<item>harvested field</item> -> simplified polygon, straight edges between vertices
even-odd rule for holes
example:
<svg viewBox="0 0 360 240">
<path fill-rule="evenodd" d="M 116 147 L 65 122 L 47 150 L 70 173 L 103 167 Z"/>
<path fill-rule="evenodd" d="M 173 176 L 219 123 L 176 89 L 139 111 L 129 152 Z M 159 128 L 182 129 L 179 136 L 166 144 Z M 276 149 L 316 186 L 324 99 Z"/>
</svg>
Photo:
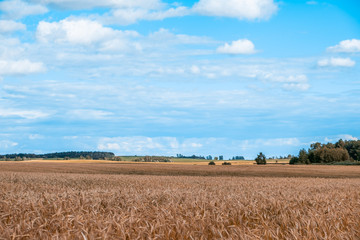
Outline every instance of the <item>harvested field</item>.
<svg viewBox="0 0 360 240">
<path fill-rule="evenodd" d="M 184 172 L 192 168 L 178 168 L 179 176 L 158 176 L 146 174 L 157 169 L 169 175 L 176 175 L 174 171 L 162 167 L 168 165 L 124 164 L 93 164 L 94 168 L 86 165 L 55 163 L 50 164 L 26 163 L 0 163 L 0 239 L 183 239 L 360 239 L 360 180 L 357 167 L 311 166 L 295 166 L 292 173 L 309 172 L 312 167 L 314 175 L 327 172 L 329 178 L 311 178 L 304 175 L 296 178 L 265 175 L 265 171 L 280 174 L 275 168 L 290 170 L 287 166 L 251 166 L 247 170 L 239 171 L 240 166 L 206 166 L 210 169 L 206 174 L 211 175 L 218 171 L 225 175 L 203 176 L 185 176 Z M 245 176 L 245 172 L 257 172 L 268 177 Z M 132 170 L 135 165 L 144 175 L 137 175 L 132 172 L 124 172 Z M 198 174 L 205 170 L 204 166 L 197 166 L 192 174 Z M 346 174 L 353 178 L 342 178 L 340 174 Z M 239 176 L 229 176 L 234 173 L 242 172 Z M 151 169 L 147 166 L 158 166 Z"/>
<path fill-rule="evenodd" d="M 244 177 L 248 176 L 271 177 L 312 177 L 335 178 L 360 178 L 360 166 L 339 166 L 317 165 L 267 165 L 263 166 L 259 165 L 237 165 L 226 166 L 218 165 L 214 166 L 202 165 L 174 164 L 140 163 L 103 162 L 92 162 L 90 163 L 54 161 L 50 162 L 29 162 L 26 161 L 22 162 L 0 162 L 0 171 L 23 172 L 36 172 L 43 173 L 47 172 L 58 173 L 73 173 L 100 174 L 153 175 L 178 176 L 233 176 Z"/>
</svg>

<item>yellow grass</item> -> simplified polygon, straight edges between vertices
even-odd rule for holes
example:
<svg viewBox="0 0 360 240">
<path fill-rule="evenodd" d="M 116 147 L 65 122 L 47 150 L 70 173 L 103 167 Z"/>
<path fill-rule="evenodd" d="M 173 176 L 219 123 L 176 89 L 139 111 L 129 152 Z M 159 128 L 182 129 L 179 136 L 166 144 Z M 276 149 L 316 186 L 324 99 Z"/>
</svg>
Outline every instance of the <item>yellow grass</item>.
<svg viewBox="0 0 360 240">
<path fill-rule="evenodd" d="M 25 162 L 32 162 L 37 163 L 35 162 L 44 163 L 78 163 L 117 163 L 116 161 L 102 160 L 91 160 L 79 159 L 61 160 L 56 160 L 40 159 L 37 159 L 33 160 L 28 160 Z"/>
<path fill-rule="evenodd" d="M 244 178 L 223 177 L 145 176 L 33 173 L 26 174 L 3 172 L 0 176 L 0 238 L 7 239 L 183 239 L 359 239 L 360 210 L 359 179 L 265 178 L 248 177 Z"/>
<path fill-rule="evenodd" d="M 0 162 L 0 239 L 340 239 L 360 239 L 360 166 L 290 166 L 276 165 L 262 166 L 250 165 L 228 166 L 205 166 L 152 164 L 82 163 L 56 162 L 24 162 Z"/>
<path fill-rule="evenodd" d="M 62 163 L 114 163 L 121 164 L 125 163 L 146 164 L 170 164 L 193 165 L 208 165 L 209 161 L 199 161 L 195 160 L 189 161 L 166 162 L 143 162 L 123 161 L 119 161 L 99 160 L 75 159 L 65 160 L 54 160 L 40 159 L 36 159 L 34 160 L 27 160 L 27 162 L 42 162 L 49 163 L 53 162 Z M 256 162 L 254 161 L 240 160 L 233 160 L 229 161 L 215 161 L 216 165 L 220 165 L 224 162 L 229 162 L 233 165 L 252 165 Z"/>
</svg>

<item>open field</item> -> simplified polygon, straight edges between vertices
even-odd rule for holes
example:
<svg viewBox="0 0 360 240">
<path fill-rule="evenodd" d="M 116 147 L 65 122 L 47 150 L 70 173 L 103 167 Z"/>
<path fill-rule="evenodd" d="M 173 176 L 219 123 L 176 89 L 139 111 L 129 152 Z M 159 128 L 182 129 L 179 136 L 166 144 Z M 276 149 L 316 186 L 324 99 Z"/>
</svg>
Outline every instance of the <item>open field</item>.
<svg viewBox="0 0 360 240">
<path fill-rule="evenodd" d="M 85 163 L 40 162 L 1 162 L 0 167 L 0 239 L 187 239 L 360 239 L 360 233 L 360 167 L 338 166 L 285 166 L 281 165 L 261 166 L 248 165 L 230 166 L 208 166 L 149 164 Z"/>
<path fill-rule="evenodd" d="M 26 162 L 41 162 L 46 163 L 44 162 L 52 163 L 50 162 L 65 163 L 116 163 L 121 164 L 128 163 L 126 164 L 132 163 L 137 164 L 141 163 L 142 164 L 168 164 L 172 165 L 176 164 L 195 165 L 209 165 L 207 164 L 211 161 L 207 160 L 189 159 L 179 159 L 177 158 L 171 159 L 171 162 L 135 162 L 130 159 L 125 158 L 125 159 L 121 161 L 105 160 L 94 160 L 80 159 L 60 160 L 38 159 L 30 160 L 26 160 Z M 224 162 L 231 162 L 232 165 L 251 165 L 255 164 L 255 161 L 247 160 L 233 160 L 231 161 L 215 161 L 217 165 L 221 165 Z"/>
<path fill-rule="evenodd" d="M 104 162 L 96 160 L 84 160 L 74 161 L 68 160 L 66 161 L 35 161 L 13 162 L 0 162 L 0 171 L 21 172 L 33 172 L 44 173 L 48 172 L 55 173 L 69 173 L 92 174 L 107 174 L 116 175 L 120 174 L 133 175 L 150 175 L 185 176 L 225 176 L 248 177 L 312 177 L 335 178 L 360 178 L 360 166 L 339 166 L 317 165 L 267 165 L 263 166 L 257 165 L 236 165 L 226 166 L 218 165 L 214 166 L 202 165 L 149 163 L 130 163 L 106 161 Z"/>
<path fill-rule="evenodd" d="M 149 163 L 154 164 L 152 163 L 161 164 L 180 164 L 203 165 L 207 165 L 211 160 L 200 159 L 184 158 L 174 158 L 170 157 L 169 160 L 172 162 L 136 162 L 133 160 L 140 158 L 139 156 L 121 156 L 121 161 L 107 160 L 80 159 L 76 158 L 74 159 L 70 159 L 66 160 L 61 158 L 47 159 L 40 158 L 34 159 L 28 159 L 24 161 L 29 162 L 46 162 L 79 163 Z M 214 160 L 215 164 L 220 165 L 225 162 L 229 162 L 232 165 L 251 165 L 256 164 L 254 160 Z M 290 159 L 271 159 L 266 161 L 269 164 L 288 164 Z"/>
<path fill-rule="evenodd" d="M 212 160 L 210 160 L 202 159 L 182 158 L 178 158 L 170 157 L 169 159 L 174 163 L 186 163 L 200 165 L 205 165 L 209 162 Z M 231 165 L 246 165 L 253 164 L 256 162 L 253 160 L 220 160 L 222 161 L 217 160 L 213 160 L 215 163 L 220 164 L 224 162 L 229 162 L 233 164 Z M 267 162 L 270 163 L 289 163 L 289 159 L 268 159 Z M 120 156 L 123 161 L 130 162 L 134 160 L 135 159 L 139 158 L 139 156 L 135 157 L 136 156 Z"/>
</svg>

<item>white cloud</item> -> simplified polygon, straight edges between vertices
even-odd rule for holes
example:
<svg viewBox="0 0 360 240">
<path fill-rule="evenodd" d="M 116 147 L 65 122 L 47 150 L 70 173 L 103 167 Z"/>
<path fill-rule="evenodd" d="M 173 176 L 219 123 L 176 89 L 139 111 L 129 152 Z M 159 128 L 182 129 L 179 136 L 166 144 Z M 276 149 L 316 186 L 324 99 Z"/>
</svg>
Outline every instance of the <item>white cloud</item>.
<svg viewBox="0 0 360 240">
<path fill-rule="evenodd" d="M 45 43 L 69 44 L 90 46 L 91 45 L 97 44 L 99 50 L 104 51 L 122 51 L 132 49 L 141 50 L 141 46 L 137 43 L 129 40 L 132 38 L 140 37 L 138 33 L 134 31 L 125 31 L 115 30 L 109 27 L 105 27 L 98 22 L 86 19 L 65 19 L 58 22 L 47 22 L 41 21 L 37 28 L 36 36 L 39 42 Z"/>
<path fill-rule="evenodd" d="M 10 20 L 0 20 L 0 33 L 5 33 L 17 31 L 22 30 L 26 30 L 26 25 L 21 23 Z"/>
<path fill-rule="evenodd" d="M 124 153 L 133 153 L 137 154 L 142 153 L 146 154 L 146 152 L 152 150 L 157 149 L 161 149 L 165 148 L 164 143 L 164 139 L 167 143 L 167 139 L 162 138 L 158 137 L 159 138 L 154 138 L 138 136 L 139 137 L 125 137 L 109 138 L 105 138 L 101 139 L 99 144 L 98 145 L 98 149 L 101 150 L 115 150 Z"/>
<path fill-rule="evenodd" d="M 41 111 L 35 110 L 28 110 L 10 109 L 1 109 L 0 107 L 0 117 L 18 117 L 31 120 L 47 117 L 50 114 L 45 113 Z"/>
<path fill-rule="evenodd" d="M 94 16 L 95 19 L 106 24 L 114 24 L 127 25 L 132 24 L 140 20 L 162 20 L 166 18 L 177 17 L 184 16 L 189 14 L 189 9 L 185 7 L 178 7 L 176 8 L 172 8 L 161 10 L 153 10 L 145 8 L 120 8 L 112 10 L 111 12 L 102 16 Z"/>
<path fill-rule="evenodd" d="M 349 53 L 360 52 L 360 40 L 356 39 L 352 39 L 350 40 L 346 40 L 342 41 L 337 45 L 327 48 L 328 51 L 333 52 L 340 52 Z"/>
<path fill-rule="evenodd" d="M 201 71 L 199 67 L 195 65 L 193 65 L 193 67 L 192 65 L 190 69 L 191 73 L 195 74 L 199 74 Z"/>
<path fill-rule="evenodd" d="M 229 54 L 252 54 L 256 53 L 255 47 L 253 43 L 250 40 L 246 39 L 239 39 L 241 40 L 233 41 L 231 44 L 225 43 L 225 45 L 218 47 L 217 50 L 218 53 Z"/>
<path fill-rule="evenodd" d="M 125 137 L 103 138 L 100 139 L 97 148 L 102 151 L 106 150 L 111 151 L 115 151 L 122 154 L 130 154 L 143 155 L 153 153 L 151 154 L 168 155 L 174 155 L 180 152 L 192 153 L 197 151 L 204 146 L 204 144 L 208 139 L 195 139 L 191 138 L 181 141 L 174 137 L 155 137 L 135 136 L 132 137 Z"/>
<path fill-rule="evenodd" d="M 38 134 L 31 134 L 27 137 L 31 140 L 36 140 L 43 139 L 46 138 L 42 135 Z"/>
<path fill-rule="evenodd" d="M 179 17 L 184 16 L 189 14 L 189 9 L 181 6 L 176 8 L 172 8 L 162 11 L 156 11 L 150 12 L 142 19 L 149 20 L 162 20 L 166 18 L 177 17 Z"/>
<path fill-rule="evenodd" d="M 46 69 L 43 63 L 39 62 L 32 62 L 26 59 L 24 60 L 12 61 L 0 60 L 0 75 L 5 75 L 22 74 L 26 74 L 37 73 L 45 71 Z"/>
<path fill-rule="evenodd" d="M 276 139 L 270 139 L 258 140 L 254 141 L 259 145 L 272 146 L 298 146 L 302 144 L 298 138 L 274 138 Z"/>
<path fill-rule="evenodd" d="M 348 134 L 343 134 L 339 135 L 330 137 L 325 137 L 324 140 L 326 143 L 329 142 L 336 142 L 341 139 L 344 140 L 353 140 L 357 141 L 358 139 L 358 138 Z"/>
<path fill-rule="evenodd" d="M 271 73 L 269 73 L 260 77 L 267 81 L 275 82 L 280 83 L 282 84 L 282 88 L 286 90 L 293 91 L 291 90 L 298 91 L 296 90 L 304 91 L 308 90 L 310 87 L 307 76 L 303 74 L 295 75 L 284 76 L 280 75 L 275 75 Z"/>
<path fill-rule="evenodd" d="M 307 83 L 287 83 L 283 85 L 283 89 L 293 91 L 293 90 L 297 91 L 295 90 L 305 91 L 309 89 L 310 87 L 311 86 Z"/>
<path fill-rule="evenodd" d="M 86 20 L 87 19 L 71 20 L 66 19 L 59 22 L 52 22 L 52 23 L 41 21 L 38 26 L 36 35 L 38 40 L 42 42 L 53 42 L 60 43 L 67 42 L 77 44 L 90 44 L 115 37 L 117 31 L 110 28 L 104 27 L 100 24 L 94 21 Z"/>
<path fill-rule="evenodd" d="M 160 28 L 159 30 L 149 35 L 148 40 L 153 44 L 160 43 L 164 48 L 164 43 L 166 43 L 166 45 L 187 44 L 206 44 L 211 42 L 210 38 L 205 37 L 201 37 L 182 34 L 175 34 L 169 31 L 168 29 Z"/>
<path fill-rule="evenodd" d="M 203 15 L 214 16 L 229 17 L 241 19 L 247 19 L 251 20 L 258 19 L 269 19 L 277 10 L 277 6 L 273 0 L 229 0 L 225 1 L 213 0 L 201 0 L 193 6 L 193 11 L 194 11 Z"/>
<path fill-rule="evenodd" d="M 34 5 L 20 0 L 8 0 L 10 1 L 6 1 L 0 2 L 0 11 L 4 12 L 4 15 L 12 19 L 18 19 L 31 15 L 37 15 L 46 13 L 48 10 L 47 8 L 41 5 L 37 4 Z"/>
<path fill-rule="evenodd" d="M 114 24 L 125 25 L 132 24 L 140 20 L 161 20 L 167 18 L 187 15 L 191 12 L 187 7 L 179 6 L 173 8 L 169 8 L 169 4 L 164 3 L 159 0 L 105 0 L 101 1 L 95 0 L 74 0 L 76 1 L 68 0 L 33 0 L 33 2 L 41 3 L 42 4 L 63 9 L 72 9 L 77 10 L 99 8 L 110 8 L 110 11 L 102 15 L 94 14 L 89 17 L 93 19 L 105 24 Z"/>
<path fill-rule="evenodd" d="M 95 0 L 31 0 L 34 2 L 47 5 L 55 6 L 61 8 L 78 10 L 83 9 L 90 9 L 98 7 L 121 8 L 134 8 L 139 7 L 144 8 L 155 9 L 161 7 L 163 4 L 158 0 L 130 0 L 132 1 L 126 0 L 101 0 L 103 1 Z"/>
<path fill-rule="evenodd" d="M 345 140 L 353 140 L 357 141 L 358 139 L 358 138 L 348 134 L 342 134 L 344 135 L 339 135 L 339 138 Z"/>
<path fill-rule="evenodd" d="M 93 120 L 97 120 L 106 119 L 112 115 L 113 115 L 113 113 L 101 110 L 85 109 L 74 109 L 76 110 L 72 110 L 67 113 L 68 117 L 74 118 L 77 119 Z"/>
<path fill-rule="evenodd" d="M 323 67 L 328 67 L 326 66 L 335 67 L 352 67 L 356 65 L 355 61 L 354 61 L 349 58 L 331 58 L 329 59 L 323 59 L 318 61 L 318 66 Z"/>
<path fill-rule="evenodd" d="M 292 149 L 304 145 L 298 138 L 284 138 L 262 139 L 240 140 L 221 138 L 189 138 L 181 139 L 174 137 L 155 137 L 134 136 L 130 137 L 100 138 L 97 146 L 98 150 L 105 151 L 114 151 L 118 154 L 125 155 L 129 154 L 134 155 L 144 155 L 148 154 L 155 155 L 165 155 L 170 156 L 179 153 L 190 155 L 194 154 L 199 155 L 206 155 L 210 154 L 214 156 L 226 152 L 229 154 L 238 152 L 240 150 L 243 152 L 254 154 L 260 150 L 273 148 L 282 149 Z"/>
<path fill-rule="evenodd" d="M 17 146 L 19 144 L 16 142 L 6 140 L 2 140 L 1 142 L 0 140 L 0 148 L 5 149 Z"/>
</svg>

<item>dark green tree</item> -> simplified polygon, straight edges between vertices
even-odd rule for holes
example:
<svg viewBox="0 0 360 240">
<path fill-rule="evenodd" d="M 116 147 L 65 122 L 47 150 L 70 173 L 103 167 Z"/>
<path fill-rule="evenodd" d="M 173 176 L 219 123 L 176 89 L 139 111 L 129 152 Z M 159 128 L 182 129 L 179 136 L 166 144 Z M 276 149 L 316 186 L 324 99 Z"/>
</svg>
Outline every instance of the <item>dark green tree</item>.
<svg viewBox="0 0 360 240">
<path fill-rule="evenodd" d="M 266 156 L 261 152 L 260 152 L 255 159 L 256 163 L 259 165 L 265 165 L 266 163 Z"/>
<path fill-rule="evenodd" d="M 301 149 L 299 153 L 299 162 L 305 164 L 310 164 L 309 158 L 306 150 L 305 149 Z"/>
</svg>

